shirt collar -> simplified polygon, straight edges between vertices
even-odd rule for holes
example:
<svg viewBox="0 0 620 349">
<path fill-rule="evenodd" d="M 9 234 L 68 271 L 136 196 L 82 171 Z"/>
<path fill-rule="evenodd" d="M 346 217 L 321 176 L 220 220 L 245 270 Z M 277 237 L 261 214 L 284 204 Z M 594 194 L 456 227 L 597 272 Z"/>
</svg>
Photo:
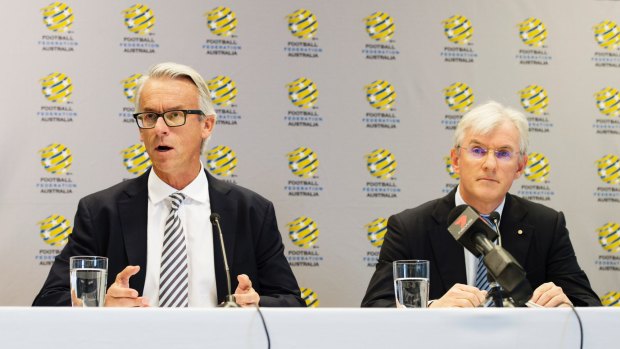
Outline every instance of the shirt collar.
<svg viewBox="0 0 620 349">
<path fill-rule="evenodd" d="M 466 203 L 460 194 L 459 186 L 458 185 L 456 190 L 455 197 L 455 206 L 464 205 L 468 205 L 470 204 Z M 500 219 L 501 219 L 503 212 L 503 210 L 505 203 L 506 198 L 505 195 L 501 203 L 494 211 L 498 212 L 500 215 Z"/>
<path fill-rule="evenodd" d="M 207 177 L 204 172 L 204 168 L 202 162 L 200 162 L 200 170 L 195 179 L 183 189 L 178 190 L 165 183 L 162 179 L 158 177 L 155 171 L 151 170 L 148 179 L 148 197 L 151 202 L 156 205 L 167 198 L 170 195 L 178 191 L 181 192 L 187 196 L 187 198 L 203 204 L 209 202 L 208 183 Z"/>
</svg>

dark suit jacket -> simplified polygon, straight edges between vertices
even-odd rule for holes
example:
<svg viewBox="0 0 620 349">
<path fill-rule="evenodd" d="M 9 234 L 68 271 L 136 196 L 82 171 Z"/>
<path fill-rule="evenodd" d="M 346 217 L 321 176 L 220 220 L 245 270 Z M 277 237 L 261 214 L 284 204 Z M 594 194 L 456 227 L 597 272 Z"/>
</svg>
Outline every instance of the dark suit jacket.
<svg viewBox="0 0 620 349">
<path fill-rule="evenodd" d="M 455 206 L 455 189 L 445 197 L 428 202 L 415 208 L 406 210 L 390 217 L 388 221 L 388 230 L 380 252 L 379 260 L 362 303 L 362 307 L 395 307 L 392 265 L 394 260 L 421 259 L 430 260 L 430 282 L 429 299 L 437 299 L 444 295 L 455 283 L 467 284 L 464 256 L 464 249 L 447 230 L 447 218 L 450 212 Z M 578 265 L 565 223 L 564 215 L 545 206 L 511 195 L 507 194 L 500 225 L 503 246 L 524 268 L 527 274 L 527 278 L 533 289 L 546 282 L 552 282 L 561 287 L 573 304 L 579 306 L 600 305 L 600 300 L 591 288 L 586 275 Z"/>
<path fill-rule="evenodd" d="M 86 196 L 79 202 L 73 231 L 66 246 L 56 258 L 44 286 L 33 302 L 34 306 L 70 306 L 69 257 L 80 255 L 108 256 L 108 287 L 113 283 L 117 274 L 129 265 L 140 265 L 140 271 L 130 279 L 130 287 L 142 294 L 145 281 L 147 257 L 147 215 L 148 193 L 147 182 L 149 171 L 139 177 L 120 183 L 105 190 Z M 260 294 L 260 306 L 306 306 L 300 295 L 298 284 L 284 255 L 284 247 L 278 229 L 273 204 L 250 190 L 218 180 L 205 171 L 208 179 L 211 211 L 219 214 L 230 269 L 233 292 L 237 285 L 236 274 L 248 274 L 255 290 Z M 227 291 L 225 271 L 217 232 L 214 228 L 214 257 L 218 303 L 223 300 Z"/>
</svg>

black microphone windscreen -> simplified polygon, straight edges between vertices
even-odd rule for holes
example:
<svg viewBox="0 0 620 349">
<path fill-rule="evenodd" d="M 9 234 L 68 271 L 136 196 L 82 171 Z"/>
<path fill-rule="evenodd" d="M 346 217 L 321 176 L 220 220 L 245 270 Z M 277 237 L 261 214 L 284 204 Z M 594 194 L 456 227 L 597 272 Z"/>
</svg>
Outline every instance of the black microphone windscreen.
<svg viewBox="0 0 620 349">
<path fill-rule="evenodd" d="M 451 210 L 448 216 L 448 222 L 450 223 L 454 222 L 457 218 L 459 216 L 470 206 L 466 205 L 459 205 Z"/>
<path fill-rule="evenodd" d="M 219 214 L 215 213 L 212 213 L 210 216 L 210 220 L 212 224 L 216 224 L 216 221 L 219 221 L 220 217 Z"/>
<path fill-rule="evenodd" d="M 495 223 L 500 221 L 500 215 L 497 211 L 493 211 L 489 216 L 490 220 Z"/>
</svg>

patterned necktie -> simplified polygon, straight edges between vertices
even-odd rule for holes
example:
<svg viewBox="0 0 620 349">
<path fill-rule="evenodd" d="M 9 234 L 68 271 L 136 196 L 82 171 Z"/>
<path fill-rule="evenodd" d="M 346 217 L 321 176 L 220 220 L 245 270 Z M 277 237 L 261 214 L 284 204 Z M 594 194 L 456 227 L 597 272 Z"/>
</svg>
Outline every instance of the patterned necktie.
<svg viewBox="0 0 620 349">
<path fill-rule="evenodd" d="M 490 285 L 488 281 L 487 273 L 487 267 L 484 265 L 482 253 L 478 258 L 477 263 L 475 279 L 475 285 L 478 289 L 483 290 L 490 291 Z M 490 218 L 489 220 L 489 215 L 481 215 L 487 222 L 491 223 Z M 491 225 L 495 231 L 494 226 L 495 225 L 491 224 Z"/>
<path fill-rule="evenodd" d="M 183 193 L 177 192 L 170 195 L 171 209 L 165 224 L 164 240 L 161 259 L 159 298 L 159 303 L 160 307 L 188 307 L 188 290 L 189 286 L 187 252 L 185 238 L 182 225 L 178 215 L 178 209 L 186 197 Z"/>
</svg>

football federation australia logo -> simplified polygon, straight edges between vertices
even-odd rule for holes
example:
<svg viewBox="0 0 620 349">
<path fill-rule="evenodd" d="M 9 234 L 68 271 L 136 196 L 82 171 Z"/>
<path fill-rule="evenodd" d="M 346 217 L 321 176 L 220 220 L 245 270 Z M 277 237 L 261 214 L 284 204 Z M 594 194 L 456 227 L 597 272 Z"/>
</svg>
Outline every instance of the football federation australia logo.
<svg viewBox="0 0 620 349">
<path fill-rule="evenodd" d="M 124 16 L 124 21 L 125 25 L 130 32 L 141 35 L 145 35 L 151 32 L 155 24 L 156 19 L 152 10 L 148 6 L 141 4 L 136 4 L 127 9 L 123 10 Z"/>
<path fill-rule="evenodd" d="M 396 101 L 397 95 L 393 87 L 389 82 L 382 80 L 377 80 L 366 86 L 365 85 L 366 92 L 366 96 L 367 100 L 372 107 L 379 110 L 390 110 L 393 106 Z"/>
<path fill-rule="evenodd" d="M 46 26 L 48 30 L 62 33 L 66 32 L 70 29 L 73 24 L 74 20 L 73 9 L 66 4 L 61 2 L 54 2 L 45 7 L 41 9 L 43 16 L 43 22 Z"/>
<path fill-rule="evenodd" d="M 519 35 L 523 43 L 529 46 L 534 47 L 541 47 L 544 45 L 547 38 L 547 30 L 545 24 L 539 19 L 531 17 L 525 20 L 519 24 Z"/>
<path fill-rule="evenodd" d="M 310 307 L 315 308 L 319 306 L 319 301 L 318 297 L 314 291 L 312 289 L 308 288 L 300 288 L 301 294 L 301 296 L 305 302 L 307 307 Z"/>
<path fill-rule="evenodd" d="M 391 16 L 384 12 L 375 12 L 369 16 L 364 19 L 367 32 L 371 39 L 381 42 L 386 42 L 390 41 L 393 37 L 395 33 L 395 24 Z"/>
<path fill-rule="evenodd" d="M 300 108 L 307 109 L 312 108 L 316 103 L 318 99 L 319 92 L 316 84 L 311 80 L 307 78 L 302 77 L 286 85 L 288 89 L 288 93 L 289 99 L 292 104 Z"/>
<path fill-rule="evenodd" d="M 127 171 L 137 176 L 143 174 L 152 164 L 152 163 L 143 143 L 137 143 L 127 148 L 122 151 L 123 163 Z"/>
<path fill-rule="evenodd" d="M 304 9 L 300 9 L 292 13 L 287 16 L 288 23 L 288 27 L 291 34 L 295 37 L 301 39 L 310 39 L 316 36 L 318 29 L 318 22 L 316 17 L 313 13 L 308 10 Z"/>
<path fill-rule="evenodd" d="M 607 116 L 612 117 L 620 116 L 620 93 L 617 89 L 610 87 L 606 87 L 599 91 L 595 95 L 596 103 L 598 108 L 601 113 Z"/>
<path fill-rule="evenodd" d="M 550 171 L 550 166 L 548 160 L 544 154 L 534 152 L 529 154 L 527 163 L 524 172 L 525 178 L 530 181 L 538 183 L 545 182 L 548 178 Z"/>
<path fill-rule="evenodd" d="M 57 175 L 66 174 L 73 162 L 72 154 L 69 148 L 62 144 L 54 143 L 38 151 L 41 156 L 40 162 L 44 169 L 49 173 Z"/>
<path fill-rule="evenodd" d="M 303 178 L 307 178 L 314 177 L 318 171 L 319 161 L 318 157 L 315 152 L 311 149 L 306 147 L 300 147 L 287 154 L 288 160 L 288 164 L 289 168 L 293 174 L 299 177 Z"/>
<path fill-rule="evenodd" d="M 123 92 L 128 101 L 132 103 L 135 101 L 135 97 L 137 84 L 142 76 L 142 74 L 136 73 L 138 74 L 134 74 L 123 80 L 121 82 L 123 85 Z"/>
<path fill-rule="evenodd" d="M 446 173 L 447 172 L 451 178 L 456 179 L 458 180 L 460 177 L 458 173 L 456 172 L 450 156 L 445 156 L 444 159 Z"/>
<path fill-rule="evenodd" d="M 72 94 L 73 90 L 72 80 L 66 75 L 63 73 L 55 72 L 48 75 L 40 80 L 41 84 L 42 92 L 46 99 L 51 102 L 56 103 L 66 103 L 70 98 Z"/>
<path fill-rule="evenodd" d="M 207 167 L 209 171 L 213 174 L 220 176 L 226 177 L 231 176 L 234 172 L 237 166 L 237 160 L 236 153 L 230 148 L 228 146 L 220 145 L 221 146 L 216 146 L 209 150 L 206 156 L 207 160 Z"/>
<path fill-rule="evenodd" d="M 367 237 L 371 244 L 376 247 L 381 247 L 383 243 L 385 235 L 387 231 L 387 219 L 380 217 L 365 225 L 367 233 Z"/>
<path fill-rule="evenodd" d="M 396 170 L 398 164 L 394 157 L 390 151 L 386 149 L 381 148 L 373 151 L 369 154 L 366 155 L 367 164 L 367 168 L 371 176 L 382 180 L 386 180 L 392 177 Z"/>
<path fill-rule="evenodd" d="M 528 112 L 532 114 L 539 115 L 544 114 L 548 106 L 549 101 L 547 92 L 543 87 L 536 85 L 530 85 L 519 91 L 520 97 L 520 101 L 523 108 Z"/>
<path fill-rule="evenodd" d="M 205 14 L 207 21 L 207 26 L 212 33 L 218 36 L 227 37 L 233 35 L 237 28 L 238 21 L 235 12 L 229 8 L 220 6 L 213 9 Z"/>
<path fill-rule="evenodd" d="M 319 233 L 320 233 L 316 223 L 310 218 L 306 216 L 302 216 L 297 218 L 291 222 L 287 224 L 287 226 L 289 233 L 289 237 L 296 246 L 304 248 L 308 248 L 316 243 L 318 239 Z"/>
<path fill-rule="evenodd" d="M 472 38 L 474 29 L 469 19 L 464 16 L 460 15 L 455 15 L 447 19 L 442 22 L 444 27 L 444 33 L 448 40 L 453 43 L 461 45 L 464 45 L 470 42 Z"/>
<path fill-rule="evenodd" d="M 596 25 L 594 28 L 594 33 L 595 39 L 598 45 L 603 48 L 609 50 L 613 50 L 617 49 L 620 45 L 620 31 L 617 25 L 614 21 L 608 20 L 604 20 Z"/>
<path fill-rule="evenodd" d="M 444 89 L 444 94 L 445 102 L 452 111 L 464 113 L 468 111 L 474 102 L 474 97 L 473 93 L 471 89 L 467 84 L 461 82 L 457 82 Z"/>
<path fill-rule="evenodd" d="M 608 292 L 608 293 L 604 295 L 601 299 L 602 305 L 604 306 L 615 307 L 619 307 L 620 305 L 620 292 Z"/>
<path fill-rule="evenodd" d="M 616 185 L 620 184 L 620 160 L 617 155 L 609 154 L 596 161 L 597 166 L 597 170 L 598 174 L 602 181 L 608 184 Z"/>
<path fill-rule="evenodd" d="M 620 252 L 620 224 L 613 222 L 608 222 L 608 223 L 597 229 L 599 243 L 604 250 L 611 253 L 615 253 Z"/>
<path fill-rule="evenodd" d="M 69 221 L 61 215 L 54 214 L 37 223 L 39 226 L 41 239 L 48 245 L 58 247 L 64 246 L 67 242 L 68 237 L 72 232 L 72 227 Z"/>
<path fill-rule="evenodd" d="M 211 98 L 214 103 L 219 106 L 229 106 L 235 102 L 237 95 L 237 90 L 235 82 L 229 77 L 225 76 L 217 76 L 207 82 L 208 87 L 211 93 Z"/>
</svg>

